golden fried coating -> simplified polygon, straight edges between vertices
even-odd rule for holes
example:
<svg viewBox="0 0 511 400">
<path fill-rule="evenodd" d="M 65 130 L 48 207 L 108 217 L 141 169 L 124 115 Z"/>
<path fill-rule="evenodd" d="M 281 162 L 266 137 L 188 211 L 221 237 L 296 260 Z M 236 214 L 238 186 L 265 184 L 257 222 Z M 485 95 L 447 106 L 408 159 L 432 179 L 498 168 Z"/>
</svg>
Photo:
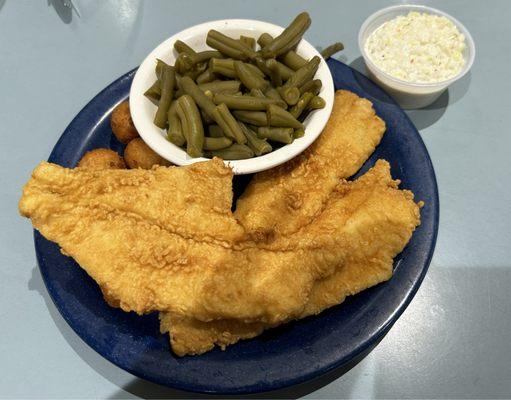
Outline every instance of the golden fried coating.
<svg viewBox="0 0 511 400">
<path fill-rule="evenodd" d="M 109 298 L 118 300 L 122 309 L 142 313 L 156 310 L 173 312 L 206 321 L 223 318 L 235 318 L 276 323 L 297 315 L 303 310 L 315 281 L 333 273 L 346 257 L 347 242 L 360 242 L 365 231 L 377 229 L 388 220 L 393 220 L 392 210 L 378 209 L 379 195 L 368 197 L 368 190 L 363 181 L 353 183 L 345 182 L 338 187 L 343 196 L 334 196 L 315 220 L 291 237 L 284 237 L 266 246 L 244 241 L 243 229 L 232 216 L 230 209 L 232 171 L 216 159 L 186 167 L 158 168 L 151 170 L 111 170 L 89 171 L 81 169 L 70 170 L 52 164 L 41 163 L 26 186 L 20 204 L 20 213 L 32 219 L 34 227 L 50 240 L 57 242 L 65 252 L 74 258 L 102 288 Z"/>
<path fill-rule="evenodd" d="M 126 144 L 139 136 L 131 117 L 129 105 L 129 101 L 124 101 L 116 106 L 112 112 L 110 123 L 112 131 L 116 138 L 122 143 Z"/>
<path fill-rule="evenodd" d="M 377 146 L 385 129 L 384 123 L 375 114 L 370 102 L 346 91 L 337 91 L 332 115 L 323 133 L 307 151 L 284 165 L 256 175 L 238 202 L 236 212 L 232 213 L 232 171 L 219 159 L 183 167 L 157 167 L 168 163 L 151 150 L 140 138 L 132 139 L 125 149 L 125 161 L 132 170 L 83 168 L 69 169 L 43 162 L 34 171 L 23 192 L 18 208 L 47 239 L 54 241 L 98 283 L 109 305 L 141 314 L 160 310 L 161 331 L 170 333 L 172 349 L 179 355 L 204 353 L 217 345 L 223 348 L 240 340 L 256 336 L 264 330 L 294 319 L 316 314 L 343 301 L 346 297 L 391 278 L 393 257 L 403 249 L 420 221 L 419 210 L 411 192 L 398 189 L 386 161 L 378 161 L 373 169 L 352 183 L 344 179 L 356 172 Z M 129 108 L 124 105 L 124 120 L 129 116 Z M 123 122 L 118 111 L 115 123 Z"/>
<path fill-rule="evenodd" d="M 250 233 L 259 238 L 272 237 L 276 234 L 290 235 L 309 222 L 320 212 L 329 196 L 341 178 L 346 178 L 357 172 L 379 143 L 385 131 L 385 124 L 375 113 L 371 102 L 345 90 L 338 90 L 335 95 L 335 100 L 331 116 L 322 133 L 310 147 L 300 155 L 278 167 L 256 174 L 237 203 L 235 215 Z"/>
<path fill-rule="evenodd" d="M 346 239 L 343 244 L 347 257 L 344 263 L 339 264 L 333 274 L 316 281 L 312 288 L 309 298 L 300 314 L 289 319 L 302 318 L 319 313 L 325 309 L 341 303 L 347 297 L 389 279 L 392 275 L 393 258 L 400 252 L 408 242 L 415 228 L 419 223 L 419 208 L 413 201 L 413 193 L 397 189 L 397 181 L 392 180 L 388 163 L 380 160 L 372 169 L 352 185 L 358 187 L 365 199 L 364 212 L 353 214 L 346 222 L 346 227 L 351 233 Z M 210 350 L 216 345 L 223 348 L 240 340 L 255 337 L 263 331 L 276 325 L 262 322 L 245 323 L 239 320 L 220 320 L 205 322 L 171 313 L 160 313 L 160 328 L 162 332 L 169 332 L 172 349 L 178 356 L 200 354 Z M 330 197 L 322 214 L 327 214 L 326 218 L 335 221 L 333 214 L 340 210 L 332 207 L 334 203 Z M 333 192 L 331 197 L 342 198 L 346 194 L 341 184 L 340 191 Z"/>
<path fill-rule="evenodd" d="M 119 154 L 112 150 L 104 148 L 99 148 L 87 152 L 80 160 L 77 167 L 91 169 L 125 169 L 126 167 L 125 163 L 123 159 Z"/>
<path fill-rule="evenodd" d="M 172 164 L 163 158 L 155 152 L 140 138 L 136 138 L 129 142 L 124 151 L 124 158 L 129 168 L 135 168 L 150 169 L 154 166 L 168 166 Z"/>
</svg>

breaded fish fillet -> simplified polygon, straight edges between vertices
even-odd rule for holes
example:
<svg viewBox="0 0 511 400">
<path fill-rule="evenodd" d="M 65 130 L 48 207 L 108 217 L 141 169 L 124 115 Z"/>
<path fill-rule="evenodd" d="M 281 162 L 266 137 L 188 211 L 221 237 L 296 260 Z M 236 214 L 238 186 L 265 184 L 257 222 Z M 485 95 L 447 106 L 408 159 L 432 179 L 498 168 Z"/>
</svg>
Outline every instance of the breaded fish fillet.
<svg viewBox="0 0 511 400">
<path fill-rule="evenodd" d="M 353 183 L 341 183 L 337 191 L 332 192 L 321 215 L 329 214 L 328 218 L 333 218 L 332 212 L 338 212 L 339 208 L 333 209 L 332 206 L 346 197 L 346 187 L 357 187 L 358 194 L 364 199 L 364 211 L 352 215 L 344 224 L 347 231 L 356 232 L 357 240 L 348 240 L 342 244 L 344 250 L 348 255 L 344 263 L 340 264 L 333 274 L 315 282 L 306 306 L 298 316 L 289 318 L 302 318 L 319 313 L 325 309 L 340 303 L 347 297 L 389 279 L 392 274 L 393 257 L 399 253 L 408 242 L 415 228 L 419 223 L 419 208 L 413 201 L 413 195 L 410 191 L 396 189 L 398 182 L 392 180 L 388 163 L 380 160 L 370 171 Z M 171 313 L 160 313 L 160 326 L 162 332 L 169 332 L 172 348 L 177 355 L 200 354 L 211 349 L 216 345 L 223 348 L 240 340 L 255 337 L 263 331 L 276 325 L 259 322 L 245 323 L 239 320 L 224 320 L 204 322 L 192 318 Z"/>
<path fill-rule="evenodd" d="M 160 332 L 169 334 L 172 351 L 179 356 L 202 354 L 213 349 L 216 345 L 223 349 L 242 340 L 250 339 L 259 335 L 265 330 L 277 326 L 260 322 L 245 323 L 240 320 L 232 319 L 217 320 L 208 322 L 200 321 L 196 319 L 171 313 L 159 312 Z M 389 279 L 392 274 L 392 261 L 376 260 L 360 264 L 355 261 L 348 261 L 346 265 L 330 276 L 318 281 L 314 286 L 306 309 L 297 319 L 317 314 L 328 308 L 342 303 L 348 295 L 352 295 Z"/>
<path fill-rule="evenodd" d="M 258 173 L 246 189 L 243 195 L 238 201 L 235 215 L 251 232 L 253 236 L 260 239 L 293 233 L 312 221 L 315 215 L 319 213 L 339 182 L 339 178 L 345 178 L 355 173 L 374 150 L 381 139 L 385 129 L 383 121 L 376 116 L 370 102 L 350 92 L 341 90 L 336 93 L 334 107 L 329 121 L 321 135 L 311 147 L 295 159 L 270 171 Z M 160 313 L 161 331 L 170 333 L 173 350 L 179 355 L 190 354 L 199 354 L 210 349 L 216 344 L 224 347 L 241 339 L 254 337 L 269 325 L 258 322 L 246 324 L 236 320 L 224 320 L 207 323 L 169 313 Z M 329 296 L 334 296 L 333 305 L 342 300 L 342 293 L 334 288 L 328 287 L 327 293 L 323 293 L 324 286 L 335 284 L 340 279 L 328 278 L 315 284 L 311 294 L 312 298 L 307 304 L 309 308 L 315 305 L 320 309 L 328 307 L 316 299 L 320 296 L 324 299 Z"/>
<path fill-rule="evenodd" d="M 385 131 L 385 124 L 375 113 L 370 101 L 364 99 L 349 91 L 341 90 L 336 92 L 332 113 L 326 126 L 321 134 L 307 150 L 287 163 L 272 169 L 256 174 L 237 203 L 235 215 L 248 232 L 258 238 L 271 237 L 275 234 L 286 235 L 293 234 L 301 227 L 311 222 L 324 206 L 327 199 L 341 178 L 346 178 L 357 172 L 379 143 Z"/>
<path fill-rule="evenodd" d="M 343 263 L 346 256 L 347 242 L 360 243 L 366 230 L 373 230 L 385 223 L 380 214 L 373 212 L 379 196 L 368 196 L 368 187 L 361 182 L 340 184 L 343 195 L 332 198 L 313 222 L 288 237 L 280 237 L 268 245 L 240 240 L 244 233 L 232 215 L 224 194 L 231 192 L 230 171 L 219 159 L 185 167 L 157 168 L 153 170 L 100 170 L 68 169 L 45 162 L 35 169 L 32 179 L 27 183 L 19 206 L 22 214 L 32 219 L 33 225 L 48 239 L 57 242 L 65 253 L 73 257 L 100 286 L 111 304 L 118 304 L 123 310 L 144 313 L 152 311 L 170 311 L 205 321 L 224 318 L 238 318 L 246 321 L 257 320 L 273 324 L 299 315 L 305 306 L 314 282 L 334 272 L 336 266 Z"/>
<path fill-rule="evenodd" d="M 68 212 L 78 212 L 84 208 L 97 212 L 112 210 L 117 212 L 140 217 L 185 238 L 192 238 L 197 241 L 224 245 L 229 247 L 241 240 L 246 239 L 244 229 L 232 216 L 231 208 L 233 196 L 232 187 L 232 170 L 226 167 L 221 160 L 216 159 L 209 163 L 200 163 L 184 168 L 175 167 L 155 169 L 147 172 L 140 169 L 127 170 L 113 169 L 105 173 L 84 168 L 68 169 L 52 164 L 43 162 L 33 171 L 32 178 L 25 186 L 19 207 L 22 214 L 31 218 L 34 222 L 44 218 L 49 223 L 54 219 L 62 217 Z"/>
</svg>

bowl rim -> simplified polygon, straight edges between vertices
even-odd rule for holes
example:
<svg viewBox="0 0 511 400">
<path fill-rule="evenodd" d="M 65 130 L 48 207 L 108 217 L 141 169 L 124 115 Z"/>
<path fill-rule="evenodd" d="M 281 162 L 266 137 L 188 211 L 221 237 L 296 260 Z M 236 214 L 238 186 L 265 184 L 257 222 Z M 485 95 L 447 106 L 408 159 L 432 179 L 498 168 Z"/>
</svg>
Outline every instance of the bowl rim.
<svg viewBox="0 0 511 400">
<path fill-rule="evenodd" d="M 397 84 L 414 88 L 427 88 L 446 87 L 457 80 L 461 78 L 468 73 L 474 63 L 476 52 L 474 40 L 466 27 L 458 20 L 449 14 L 441 10 L 428 6 L 416 4 L 403 4 L 386 7 L 379 10 L 368 16 L 359 29 L 358 38 L 358 45 L 365 62 L 369 64 L 370 68 L 376 70 L 383 76 L 390 81 Z M 415 10 L 435 13 L 445 17 L 455 24 L 464 36 L 468 50 L 468 58 L 459 73 L 449 79 L 437 82 L 425 83 L 421 83 L 406 81 L 395 77 L 389 74 L 376 65 L 367 54 L 365 50 L 365 43 L 362 38 L 370 23 L 375 19 L 390 12 L 398 10 Z"/>
<path fill-rule="evenodd" d="M 190 37 L 212 29 L 229 28 L 228 23 L 234 29 L 248 26 L 256 33 L 267 31 L 273 32 L 277 31 L 281 32 L 285 29 L 278 25 L 268 22 L 251 19 L 223 19 L 205 22 L 189 27 L 174 34 L 162 41 L 149 52 L 140 65 L 134 78 L 130 91 L 130 107 L 133 121 L 141 137 L 151 149 L 167 160 L 177 165 L 189 165 L 197 162 L 211 160 L 205 157 L 182 159 L 172 156 L 184 151 L 166 140 L 162 134 L 157 139 L 152 131 L 146 130 L 147 122 L 142 109 L 139 105 L 142 97 L 146 99 L 140 91 L 142 84 L 140 70 L 146 71 L 155 61 L 162 49 L 172 49 L 173 42 L 183 37 Z M 272 168 L 284 163 L 297 156 L 312 144 L 322 132 L 331 114 L 335 92 L 332 75 L 325 60 L 321 56 L 318 50 L 303 38 L 299 45 L 304 47 L 304 51 L 309 54 L 308 58 L 315 56 L 321 57 L 321 62 L 317 74 L 320 73 L 323 86 L 320 93 L 326 102 L 325 108 L 314 112 L 305 123 L 317 125 L 314 132 L 306 129 L 303 137 L 294 140 L 292 144 L 287 144 L 267 154 L 243 160 L 224 160 L 225 164 L 232 168 L 234 173 L 238 175 L 254 173 Z M 162 139 L 172 147 L 162 147 Z"/>
</svg>

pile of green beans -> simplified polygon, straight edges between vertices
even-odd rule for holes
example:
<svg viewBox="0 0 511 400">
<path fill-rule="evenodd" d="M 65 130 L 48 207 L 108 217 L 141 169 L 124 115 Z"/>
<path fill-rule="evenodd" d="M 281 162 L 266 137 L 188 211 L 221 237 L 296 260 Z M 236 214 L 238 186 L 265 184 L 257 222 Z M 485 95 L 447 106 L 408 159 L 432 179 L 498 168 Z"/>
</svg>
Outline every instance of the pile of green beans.
<svg viewBox="0 0 511 400">
<path fill-rule="evenodd" d="M 155 63 L 156 81 L 144 94 L 158 106 L 154 119 L 154 125 L 167 130 L 167 139 L 173 144 L 186 150 L 190 157 L 218 157 L 228 160 L 245 159 L 266 154 L 304 135 L 305 129 L 303 121 L 311 111 L 325 107 L 325 102 L 319 95 L 322 85 L 321 80 L 314 78 L 321 62 L 317 56 L 307 60 L 296 53 L 296 47 L 311 23 L 310 14 L 303 12 L 297 16 L 277 38 L 263 32 L 258 38 L 243 36 L 232 38 L 212 29 L 208 33 L 206 42 L 213 50 L 197 52 L 185 43 L 179 40 L 174 43 L 174 49 L 177 53 L 175 65 L 171 66 L 160 60 Z M 322 54 L 325 59 L 343 48 L 340 42 L 326 48 Z M 258 43 L 261 49 L 256 49 Z"/>
</svg>

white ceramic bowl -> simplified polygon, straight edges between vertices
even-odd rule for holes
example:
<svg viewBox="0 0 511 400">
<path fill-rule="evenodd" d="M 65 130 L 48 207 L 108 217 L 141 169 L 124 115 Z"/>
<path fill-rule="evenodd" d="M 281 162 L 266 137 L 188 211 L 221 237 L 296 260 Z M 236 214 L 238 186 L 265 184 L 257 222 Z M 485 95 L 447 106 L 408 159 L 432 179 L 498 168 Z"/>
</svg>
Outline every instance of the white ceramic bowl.
<svg viewBox="0 0 511 400">
<path fill-rule="evenodd" d="M 193 158 L 187 155 L 185 151 L 169 142 L 166 138 L 165 131 L 155 126 L 153 122 L 156 106 L 142 94 L 156 81 L 155 70 L 156 59 L 160 59 L 170 64 L 174 64 L 177 54 L 173 49 L 174 42 L 179 39 L 190 45 L 195 51 L 202 51 L 208 49 L 206 42 L 206 35 L 210 29 L 215 29 L 231 37 L 238 37 L 242 35 L 258 38 L 261 33 L 266 32 L 275 37 L 281 33 L 284 28 L 276 25 L 255 20 L 230 19 L 209 22 L 194 26 L 178 33 L 163 42 L 152 51 L 141 64 L 134 78 L 130 92 L 130 108 L 133 121 L 142 139 L 157 153 L 172 163 L 179 165 L 187 165 L 195 162 L 208 160 L 204 158 Z M 235 174 L 248 174 L 272 168 L 289 160 L 303 151 L 318 137 L 325 125 L 330 115 L 332 109 L 334 96 L 334 87 L 331 74 L 323 58 L 315 77 L 321 80 L 323 85 L 320 94 L 326 102 L 326 107 L 310 113 L 304 122 L 306 135 L 266 155 L 244 160 L 225 161 L 232 167 Z M 307 59 L 320 54 L 308 41 L 302 40 L 296 49 L 297 53 Z"/>
<path fill-rule="evenodd" d="M 418 5 L 398 5 L 385 8 L 380 10 L 368 17 L 361 27 L 359 32 L 358 41 L 359 47 L 366 64 L 368 72 L 372 79 L 376 81 L 393 96 L 396 101 L 404 108 L 421 108 L 430 104 L 436 100 L 448 86 L 465 75 L 470 69 L 474 61 L 475 55 L 475 47 L 473 39 L 467 29 L 456 19 L 444 12 L 430 7 Z M 372 33 L 385 22 L 394 18 L 400 15 L 405 15 L 412 11 L 443 16 L 453 22 L 461 33 L 465 36 L 466 46 L 464 53 L 465 64 L 461 71 L 455 76 L 447 80 L 435 83 L 411 83 L 394 77 L 383 71 L 372 62 L 365 51 L 365 42 Z"/>
</svg>

